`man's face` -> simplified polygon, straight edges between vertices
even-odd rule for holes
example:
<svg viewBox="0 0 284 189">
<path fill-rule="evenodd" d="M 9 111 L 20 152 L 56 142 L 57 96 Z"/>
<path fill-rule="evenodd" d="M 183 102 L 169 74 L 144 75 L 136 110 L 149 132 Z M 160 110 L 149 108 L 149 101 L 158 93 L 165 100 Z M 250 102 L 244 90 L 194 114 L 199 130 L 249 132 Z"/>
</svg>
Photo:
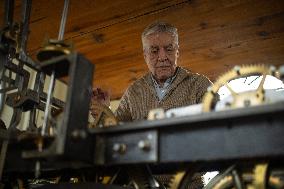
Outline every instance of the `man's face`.
<svg viewBox="0 0 284 189">
<path fill-rule="evenodd" d="M 150 71 L 158 82 L 165 82 L 165 80 L 174 75 L 177 65 L 177 59 L 179 54 L 178 49 L 178 44 L 176 44 L 174 37 L 172 34 L 165 32 L 158 32 L 149 35 L 145 37 L 144 42 L 144 57 L 148 67 Z"/>
</svg>

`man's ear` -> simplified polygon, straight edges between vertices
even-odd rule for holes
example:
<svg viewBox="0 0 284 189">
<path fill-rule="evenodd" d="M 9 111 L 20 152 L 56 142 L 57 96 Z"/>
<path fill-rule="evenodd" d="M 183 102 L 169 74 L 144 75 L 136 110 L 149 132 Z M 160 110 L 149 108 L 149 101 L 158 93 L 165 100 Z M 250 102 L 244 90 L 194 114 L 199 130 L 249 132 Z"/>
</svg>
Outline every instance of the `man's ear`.
<svg viewBox="0 0 284 189">
<path fill-rule="evenodd" d="M 146 53 L 144 48 L 143 52 L 143 56 L 146 63 Z"/>
<path fill-rule="evenodd" d="M 177 57 L 179 57 L 179 50 L 177 50 Z"/>
</svg>

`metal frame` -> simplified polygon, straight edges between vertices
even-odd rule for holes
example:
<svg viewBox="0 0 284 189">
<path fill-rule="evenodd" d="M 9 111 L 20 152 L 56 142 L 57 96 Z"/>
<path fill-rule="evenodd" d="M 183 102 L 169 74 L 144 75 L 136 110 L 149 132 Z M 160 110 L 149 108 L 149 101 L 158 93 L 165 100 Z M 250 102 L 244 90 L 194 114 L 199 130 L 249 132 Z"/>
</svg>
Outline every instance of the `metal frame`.
<svg viewBox="0 0 284 189">
<path fill-rule="evenodd" d="M 213 165 L 221 166 L 236 162 L 259 161 L 284 162 L 284 142 L 282 138 L 284 131 L 283 122 L 284 124 L 284 102 L 275 104 L 265 105 L 243 109 L 238 109 L 221 112 L 212 112 L 191 116 L 151 121 L 144 121 L 129 123 L 115 127 L 99 128 L 86 130 L 86 124 L 87 117 L 77 120 L 78 116 L 73 116 L 77 111 L 70 107 L 69 112 L 64 119 L 68 120 L 63 126 L 57 142 L 58 150 L 62 153 L 61 158 L 56 160 L 58 162 L 51 164 L 47 164 L 43 162 L 42 171 L 54 170 L 58 171 L 65 168 L 74 169 L 87 168 L 95 170 L 101 166 L 106 167 L 126 166 L 130 164 L 149 164 L 157 169 L 170 170 L 185 169 L 189 164 L 206 165 L 210 170 Z M 50 151 L 49 155 L 45 154 L 40 155 L 33 152 L 21 158 L 17 154 L 10 153 L 14 158 L 6 158 L 12 160 L 6 162 L 6 171 L 11 172 L 18 170 L 31 172 L 33 163 L 37 159 L 54 157 L 55 151 Z M 21 141 L 21 148 L 13 149 L 17 153 L 26 145 L 31 143 Z M 15 166 L 15 155 L 20 163 Z M 76 105 L 73 100 L 70 104 Z M 144 146 L 140 143 L 144 141 Z M 29 157 L 29 161 L 24 160 Z M 124 145 L 126 148 L 120 147 Z"/>
<path fill-rule="evenodd" d="M 99 145 L 96 146 L 96 151 L 100 152 L 105 150 L 104 155 L 97 154 L 102 157 L 95 159 L 95 164 L 106 165 L 121 165 L 133 162 L 142 163 L 148 162 L 152 154 L 158 154 L 153 163 L 169 164 L 182 163 L 205 162 L 226 161 L 238 159 L 239 160 L 244 160 L 252 158 L 257 159 L 279 159 L 284 160 L 284 141 L 282 137 L 284 133 L 284 102 L 280 103 L 260 106 L 219 112 L 204 113 L 197 115 L 152 121 L 145 121 L 130 123 L 116 127 L 111 127 L 100 129 L 91 129 L 90 132 L 94 137 Z M 140 133 L 149 134 L 154 134 L 158 136 L 151 145 L 158 145 L 157 148 L 151 148 L 147 151 L 138 148 L 139 139 Z M 113 150 L 113 146 L 118 143 L 121 144 L 121 140 L 126 147 L 130 146 L 131 153 L 126 152 L 120 155 L 120 158 L 113 158 L 117 152 Z M 143 150 L 144 156 L 141 155 Z M 138 150 L 133 150 L 134 147 Z"/>
</svg>

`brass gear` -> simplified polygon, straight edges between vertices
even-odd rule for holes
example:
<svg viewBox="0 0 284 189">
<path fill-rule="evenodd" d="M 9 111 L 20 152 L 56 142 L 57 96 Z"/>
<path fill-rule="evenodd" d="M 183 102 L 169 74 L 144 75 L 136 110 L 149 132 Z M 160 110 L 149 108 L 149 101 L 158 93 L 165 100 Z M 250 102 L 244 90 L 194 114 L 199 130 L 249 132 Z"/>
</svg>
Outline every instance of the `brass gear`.
<svg viewBox="0 0 284 189">
<path fill-rule="evenodd" d="M 181 172 L 177 172 L 174 176 L 173 174 L 169 184 L 169 189 L 178 189 L 186 173 L 186 171 L 179 171 Z"/>
<path fill-rule="evenodd" d="M 242 182 L 238 185 L 241 185 L 243 189 L 244 188 L 251 189 L 264 189 L 268 188 L 275 189 L 281 189 L 284 187 L 283 176 L 283 170 L 279 171 L 278 169 L 278 175 L 273 175 L 273 170 L 268 171 L 268 164 L 266 163 L 262 163 L 260 164 L 256 164 L 253 169 L 248 172 L 239 172 L 240 182 Z M 217 182 L 209 187 L 207 185 L 205 188 L 220 189 L 224 189 L 239 188 L 237 187 L 236 186 L 236 182 L 233 177 L 233 176 L 230 171 L 222 178 Z"/>
<path fill-rule="evenodd" d="M 73 48 L 72 44 L 68 44 L 63 41 L 54 40 L 52 39 L 48 39 L 50 40 L 46 40 L 43 49 L 40 50 L 37 55 L 37 58 L 40 62 L 45 61 L 58 56 L 71 54 L 73 52 Z"/>
<path fill-rule="evenodd" d="M 213 87 L 209 87 L 207 92 L 203 98 L 203 112 L 209 112 L 215 109 L 215 106 L 217 102 L 218 96 L 218 91 L 222 86 L 226 86 L 232 94 L 233 99 L 233 103 L 226 105 L 230 108 L 237 108 L 244 107 L 252 105 L 259 105 L 263 103 L 265 98 L 263 86 L 266 76 L 267 75 L 271 75 L 279 79 L 280 77 L 279 73 L 274 66 L 266 65 L 244 65 L 242 66 L 236 66 L 232 69 L 226 73 L 220 76 L 212 86 Z M 258 75 L 263 76 L 261 81 L 258 87 L 255 91 L 250 91 L 242 93 L 237 93 L 227 84 L 232 80 L 247 76 L 251 76 L 254 75 Z M 249 101 L 246 100 L 249 99 Z"/>
<path fill-rule="evenodd" d="M 177 172 L 174 174 L 168 176 L 168 182 L 163 184 L 165 185 L 167 189 L 190 189 L 203 188 L 204 184 L 203 180 L 202 179 L 202 175 L 203 173 L 192 171 L 194 170 L 189 169 L 187 170 L 181 170 Z"/>
<path fill-rule="evenodd" d="M 95 102 L 92 102 L 91 104 L 91 108 L 89 109 L 96 109 L 97 115 L 94 117 L 95 121 L 89 125 L 89 128 L 101 127 L 105 127 L 117 125 L 118 123 L 118 122 L 114 114 L 110 109 L 110 108 L 103 104 Z"/>
</svg>

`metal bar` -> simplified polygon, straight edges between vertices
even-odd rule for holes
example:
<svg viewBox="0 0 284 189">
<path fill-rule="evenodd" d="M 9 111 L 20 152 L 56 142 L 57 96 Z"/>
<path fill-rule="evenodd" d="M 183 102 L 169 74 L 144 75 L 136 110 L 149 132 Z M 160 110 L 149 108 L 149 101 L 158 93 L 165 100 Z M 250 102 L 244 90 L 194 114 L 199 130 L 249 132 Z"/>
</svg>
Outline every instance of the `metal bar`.
<svg viewBox="0 0 284 189">
<path fill-rule="evenodd" d="M 30 113 L 30 117 L 29 124 L 27 130 L 30 131 L 35 131 L 37 129 L 36 124 L 36 108 L 33 108 Z"/>
<path fill-rule="evenodd" d="M 44 136 L 45 134 L 46 129 L 47 127 L 48 121 L 48 117 L 50 113 L 51 108 L 50 107 L 50 103 L 51 101 L 54 88 L 55 78 L 55 72 L 53 71 L 50 78 L 50 82 L 48 92 L 46 105 L 44 115 L 44 120 L 41 132 L 41 135 Z"/>
<path fill-rule="evenodd" d="M 12 86 L 15 85 L 15 80 L 10 78 L 9 77 L 4 75 L 1 79 L 0 77 L 1 82 L 5 83 L 6 84 L 10 83 Z"/>
<path fill-rule="evenodd" d="M 75 143 L 72 142 L 72 135 L 78 133 L 84 138 L 86 132 L 88 121 L 88 109 L 90 102 L 90 97 L 89 92 L 92 86 L 92 82 L 94 65 L 81 55 L 76 53 L 70 55 L 69 84 L 66 99 L 66 103 L 64 109 L 63 123 L 60 127 L 58 131 L 58 139 L 56 145 L 56 152 L 65 152 L 66 157 L 71 158 L 77 158 L 84 160 L 91 161 L 93 155 L 93 151 L 89 149 L 82 149 L 82 146 L 92 145 L 92 141 L 87 138 L 85 140 L 81 140 Z M 75 154 L 85 154 L 79 157 Z M 83 79 L 79 81 L 78 79 L 83 77 Z"/>
<path fill-rule="evenodd" d="M 40 94 L 43 93 L 43 89 L 44 85 L 45 75 L 41 72 L 37 72 L 34 86 L 34 91 L 38 92 L 37 93 L 37 96 L 40 97 Z M 36 122 L 36 113 L 39 106 L 40 105 L 35 105 L 33 109 L 31 110 L 30 115 L 29 125 L 28 130 L 33 131 L 37 129 Z"/>
<path fill-rule="evenodd" d="M 236 158 L 243 159 L 247 157 L 261 158 L 270 156 L 279 157 L 284 157 L 284 140 L 280 137 L 284 134 L 283 121 L 283 115 L 280 114 L 276 115 L 272 115 L 244 118 L 208 122 L 206 123 L 199 123 L 192 125 L 189 124 L 178 127 L 178 132 L 173 129 L 163 130 L 159 133 L 160 148 L 159 149 L 159 160 L 164 163 L 169 162 L 184 162 L 209 161 L 223 158 L 228 160 Z M 174 154 L 179 154 L 178 159 Z M 200 146 L 204 146 L 201 151 Z M 188 130 L 186 127 L 193 128 Z"/>
<path fill-rule="evenodd" d="M 0 85 L 1 85 L 0 89 L 0 93 L 4 93 L 4 94 L 9 91 L 17 89 L 18 88 L 14 86 L 10 87 L 3 88 L 2 86 L 2 82 Z"/>
<path fill-rule="evenodd" d="M 22 109 L 18 108 L 14 108 L 13 110 L 13 114 L 11 119 L 10 124 L 8 128 L 8 130 L 12 131 L 12 130 L 16 129 L 17 126 L 20 122 L 22 113 Z"/>
<path fill-rule="evenodd" d="M 22 30 L 21 35 L 20 50 L 19 59 L 25 57 L 26 52 L 27 38 L 28 40 L 29 30 L 29 23 L 31 10 L 32 0 L 25 0 L 23 1 L 22 14 Z"/>
<path fill-rule="evenodd" d="M 0 96 L 0 116 L 1 116 L 3 108 L 4 108 L 5 98 L 5 94 L 1 93 Z M 3 89 L 4 85 L 4 83 L 0 81 L 0 91 Z"/>
<path fill-rule="evenodd" d="M 5 161 L 8 147 L 9 142 L 8 140 L 4 140 L 2 143 L 1 147 L 0 158 L 0 182 L 2 179 L 2 177 L 4 166 Z"/>
<path fill-rule="evenodd" d="M 4 27 L 8 25 L 10 28 L 10 30 L 13 22 L 14 6 L 14 0 L 5 0 L 5 10 L 4 23 Z"/>
<path fill-rule="evenodd" d="M 238 172 L 235 170 L 232 171 L 233 180 L 235 184 L 236 189 L 243 189 L 244 188 L 242 183 L 241 180 L 241 176 L 239 176 Z"/>
<path fill-rule="evenodd" d="M 12 72 L 13 71 L 9 70 L 9 77 L 8 75 L 9 81 L 13 80 L 12 79 Z M 8 82 L 8 86 L 9 88 L 12 84 L 10 83 L 12 82 Z M 15 83 L 18 83 L 16 81 L 15 79 Z"/>
<path fill-rule="evenodd" d="M 61 19 L 60 28 L 58 36 L 58 40 L 61 41 L 59 40 L 63 40 L 64 36 L 65 27 L 67 18 L 69 4 L 69 0 L 65 0 L 64 2 L 64 6 Z"/>
<path fill-rule="evenodd" d="M 6 70 L 4 66 L 4 63 L 3 65 L 1 61 L 0 64 L 0 91 L 4 88 L 5 88 L 5 81 L 3 79 L 5 75 L 5 70 Z M 5 101 L 5 94 L 4 94 L 0 92 L 1 94 L 0 95 L 0 116 L 1 116 Z M 4 57 L 0 55 L 0 58 Z"/>
</svg>

